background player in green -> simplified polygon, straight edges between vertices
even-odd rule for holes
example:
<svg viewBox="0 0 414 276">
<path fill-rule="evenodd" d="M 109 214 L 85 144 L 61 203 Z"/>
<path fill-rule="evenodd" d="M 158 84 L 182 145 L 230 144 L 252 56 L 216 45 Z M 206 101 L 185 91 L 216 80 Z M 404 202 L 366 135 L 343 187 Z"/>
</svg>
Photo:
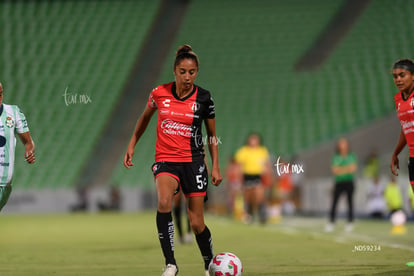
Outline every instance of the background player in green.
<svg viewBox="0 0 414 276">
<path fill-rule="evenodd" d="M 353 203 L 354 181 L 355 173 L 357 169 L 357 159 L 355 155 L 349 151 L 349 144 L 347 139 L 343 138 L 338 140 L 336 152 L 332 160 L 331 167 L 335 182 L 333 192 L 333 198 L 330 213 L 330 220 L 325 229 L 328 233 L 334 230 L 334 225 L 336 218 L 336 210 L 338 201 L 342 193 L 345 193 L 347 197 L 348 209 L 348 222 L 345 228 L 346 231 L 351 231 L 353 228 L 352 224 L 354 219 L 353 210 Z"/>
<path fill-rule="evenodd" d="M 31 164 L 35 162 L 35 156 L 34 154 L 35 146 L 30 134 L 26 119 L 24 115 L 17 106 L 5 104 L 3 102 L 3 88 L 0 82 L 0 211 L 8 201 L 12 188 L 11 184 L 13 175 L 16 140 L 15 134 L 17 134 L 25 147 L 25 151 L 24 155 L 27 162 Z"/>
</svg>

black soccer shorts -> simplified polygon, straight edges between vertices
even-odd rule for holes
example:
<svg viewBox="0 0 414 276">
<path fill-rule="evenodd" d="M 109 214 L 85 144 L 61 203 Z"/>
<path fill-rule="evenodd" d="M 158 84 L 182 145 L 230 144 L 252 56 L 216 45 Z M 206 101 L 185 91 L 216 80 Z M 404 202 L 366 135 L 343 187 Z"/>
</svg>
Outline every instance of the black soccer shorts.
<svg viewBox="0 0 414 276">
<path fill-rule="evenodd" d="M 156 178 L 160 175 L 170 175 L 178 181 L 179 187 L 178 192 L 180 188 L 186 197 L 191 197 L 206 196 L 207 194 L 208 177 L 207 168 L 203 160 L 198 161 L 190 162 L 167 162 L 163 161 L 154 163 L 152 167 L 154 178 Z"/>
<path fill-rule="evenodd" d="M 243 177 L 244 177 L 244 181 L 243 184 L 245 188 L 252 188 L 257 186 L 261 184 L 261 175 L 254 175 L 244 174 Z"/>
</svg>

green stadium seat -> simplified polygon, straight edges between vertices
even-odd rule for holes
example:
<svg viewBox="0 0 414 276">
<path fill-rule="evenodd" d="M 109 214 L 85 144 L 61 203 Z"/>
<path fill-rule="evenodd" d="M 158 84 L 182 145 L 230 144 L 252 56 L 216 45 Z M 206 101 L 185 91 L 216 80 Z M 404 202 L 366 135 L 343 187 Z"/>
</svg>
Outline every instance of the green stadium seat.
<svg viewBox="0 0 414 276">
<path fill-rule="evenodd" d="M 71 187 L 93 146 L 122 89 L 131 68 L 158 9 L 160 1 L 125 1 L 83 1 L 23 2 L 5 1 L 0 4 L 2 15 L 2 54 L 0 58 L 0 74 L 5 90 L 4 102 L 19 105 L 28 117 L 31 132 L 37 146 L 37 164 L 30 168 L 22 161 L 23 149 L 18 145 L 16 156 L 15 187 L 23 188 L 52 188 Z M 88 105 L 65 105 L 63 95 L 67 86 L 70 93 L 87 94 L 91 97 L 93 102 Z"/>
</svg>

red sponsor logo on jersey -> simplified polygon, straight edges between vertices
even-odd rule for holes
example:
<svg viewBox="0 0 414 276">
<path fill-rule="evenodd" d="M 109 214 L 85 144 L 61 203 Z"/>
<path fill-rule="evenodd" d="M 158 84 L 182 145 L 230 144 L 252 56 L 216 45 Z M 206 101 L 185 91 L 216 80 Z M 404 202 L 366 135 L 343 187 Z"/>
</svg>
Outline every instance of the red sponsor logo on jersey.
<svg viewBox="0 0 414 276">
<path fill-rule="evenodd" d="M 168 134 L 185 136 L 187 137 L 191 137 L 192 126 L 176 122 L 170 119 L 166 119 L 162 121 L 161 126 L 160 126 L 164 133 Z"/>
</svg>

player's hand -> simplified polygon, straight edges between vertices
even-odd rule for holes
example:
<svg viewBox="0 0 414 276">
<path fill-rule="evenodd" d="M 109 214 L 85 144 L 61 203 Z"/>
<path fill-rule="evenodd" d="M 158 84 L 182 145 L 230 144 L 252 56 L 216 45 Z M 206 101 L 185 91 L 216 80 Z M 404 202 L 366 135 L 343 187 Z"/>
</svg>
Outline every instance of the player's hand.
<svg viewBox="0 0 414 276">
<path fill-rule="evenodd" d="M 212 176 L 212 184 L 216 186 L 218 186 L 220 184 L 222 180 L 222 176 L 221 176 L 219 168 L 213 168 L 211 178 Z"/>
<path fill-rule="evenodd" d="M 25 153 L 25 160 L 30 164 L 34 163 L 35 161 L 35 155 L 33 150 L 26 150 Z"/>
<path fill-rule="evenodd" d="M 390 166 L 392 174 L 396 176 L 398 176 L 399 166 L 399 160 L 397 155 L 393 154 L 391 160 Z"/>
<path fill-rule="evenodd" d="M 135 165 L 132 162 L 132 158 L 134 154 L 134 149 L 132 149 L 128 148 L 125 154 L 124 159 L 124 163 L 123 163 L 126 168 L 131 169 L 129 168 Z"/>
</svg>

